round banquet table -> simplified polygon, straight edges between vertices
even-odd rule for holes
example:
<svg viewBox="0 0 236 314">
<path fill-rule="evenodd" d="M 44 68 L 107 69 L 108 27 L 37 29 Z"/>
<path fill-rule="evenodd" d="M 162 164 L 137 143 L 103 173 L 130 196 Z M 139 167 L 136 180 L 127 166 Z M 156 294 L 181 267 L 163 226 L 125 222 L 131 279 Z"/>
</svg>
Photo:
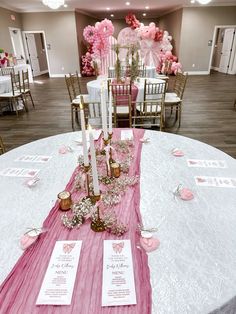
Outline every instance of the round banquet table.
<svg viewBox="0 0 236 314">
<path fill-rule="evenodd" d="M 182 136 L 154 131 L 146 130 L 145 137 L 150 138 L 150 143 L 143 144 L 141 156 L 141 176 L 140 180 L 141 196 L 140 207 L 143 223 L 146 228 L 159 226 L 155 236 L 159 238 L 161 244 L 158 250 L 149 253 L 148 258 L 151 276 L 153 309 L 151 313 L 176 313 L 180 314 L 207 313 L 217 308 L 235 296 L 236 276 L 235 262 L 236 258 L 236 188 L 200 187 L 195 184 L 194 176 L 199 175 L 227 177 L 236 177 L 236 161 L 224 153 L 208 145 Z M 41 169 L 38 175 L 40 180 L 36 186 L 30 188 L 24 185 L 26 178 L 0 177 L 1 198 L 0 207 L 1 218 L 0 223 L 0 281 L 3 281 L 22 253 L 19 244 L 20 236 L 30 227 L 40 227 L 57 199 L 57 194 L 64 189 L 71 176 L 73 171 L 77 164 L 77 156 L 82 153 L 82 147 L 77 145 L 76 140 L 81 140 L 81 132 L 62 134 L 33 142 L 8 152 L 0 157 L 0 171 L 8 167 L 31 168 Z M 202 168 L 188 168 L 186 158 L 226 160 L 227 168 L 222 169 Z M 173 190 L 181 183 L 192 190 L 196 197 L 191 201 L 183 201 L 173 196 Z M 26 163 L 14 160 L 19 157 L 26 154 L 31 155 L 39 154 L 53 156 L 48 163 Z M 175 146 L 185 152 L 185 157 L 175 157 L 170 153 Z M 68 145 L 74 150 L 63 155 L 59 154 L 58 150 L 63 145 Z"/>
<path fill-rule="evenodd" d="M 100 102 L 100 95 L 102 82 L 104 82 L 104 86 L 106 90 L 106 99 L 108 102 L 107 83 L 108 78 L 101 77 L 100 79 L 94 80 L 87 83 L 87 88 L 89 96 L 90 101 L 93 102 Z M 138 92 L 136 100 L 138 102 L 142 102 L 144 99 L 144 86 L 145 78 L 139 78 L 139 81 L 138 81 L 134 83 L 137 88 L 138 88 Z M 161 79 L 155 78 L 146 78 L 149 82 L 156 83 L 165 83 L 165 81 Z"/>
<path fill-rule="evenodd" d="M 10 76 L 0 76 L 0 94 L 2 93 L 6 93 L 10 92 L 12 88 L 11 85 L 11 80 Z"/>
</svg>

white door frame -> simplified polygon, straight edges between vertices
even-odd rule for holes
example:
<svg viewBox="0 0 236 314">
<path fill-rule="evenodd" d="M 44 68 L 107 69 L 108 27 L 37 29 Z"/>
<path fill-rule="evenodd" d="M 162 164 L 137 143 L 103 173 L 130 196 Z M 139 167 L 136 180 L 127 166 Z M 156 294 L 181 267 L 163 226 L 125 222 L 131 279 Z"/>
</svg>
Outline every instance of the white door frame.
<svg viewBox="0 0 236 314">
<path fill-rule="evenodd" d="M 14 54 L 16 54 L 14 43 L 12 39 L 11 32 L 12 31 L 16 30 L 19 31 L 20 37 L 20 43 L 24 59 L 26 59 L 25 56 L 25 51 L 22 39 L 22 30 L 20 28 L 12 27 L 8 27 L 11 39 L 12 46 L 13 48 Z"/>
<path fill-rule="evenodd" d="M 216 39 L 217 29 L 224 28 L 236 28 L 236 25 L 216 25 L 214 28 L 213 38 L 212 42 L 212 46 L 211 51 L 209 63 L 208 72 L 210 74 L 211 67 L 213 56 L 214 50 Z M 232 55 L 234 53 L 236 53 L 236 51 L 232 51 Z"/>
<path fill-rule="evenodd" d="M 48 54 L 47 48 L 47 44 L 45 32 L 43 30 L 39 31 L 32 30 L 34 31 L 22 31 L 22 32 L 24 35 L 28 33 L 42 33 L 43 35 L 43 36 L 45 47 L 46 56 L 48 68 L 49 76 L 50 78 L 50 66 Z M 23 36 L 24 46 L 25 44 L 25 50 L 27 54 L 27 57 L 29 57 L 28 55 L 25 36 Z"/>
</svg>

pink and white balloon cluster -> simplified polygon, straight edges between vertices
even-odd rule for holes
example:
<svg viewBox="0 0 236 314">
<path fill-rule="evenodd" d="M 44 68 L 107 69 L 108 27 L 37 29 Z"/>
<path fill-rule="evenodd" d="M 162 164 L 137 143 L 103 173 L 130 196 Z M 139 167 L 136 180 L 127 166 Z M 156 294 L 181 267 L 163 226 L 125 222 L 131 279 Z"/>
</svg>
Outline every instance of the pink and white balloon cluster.
<svg viewBox="0 0 236 314">
<path fill-rule="evenodd" d="M 104 21 L 98 22 L 93 26 L 89 25 L 83 30 L 83 35 L 86 41 L 91 45 L 92 51 L 91 55 L 93 60 L 100 59 L 106 56 L 109 52 L 110 51 L 109 36 L 112 36 L 114 32 L 114 27 L 111 21 L 107 19 L 102 20 Z"/>
</svg>

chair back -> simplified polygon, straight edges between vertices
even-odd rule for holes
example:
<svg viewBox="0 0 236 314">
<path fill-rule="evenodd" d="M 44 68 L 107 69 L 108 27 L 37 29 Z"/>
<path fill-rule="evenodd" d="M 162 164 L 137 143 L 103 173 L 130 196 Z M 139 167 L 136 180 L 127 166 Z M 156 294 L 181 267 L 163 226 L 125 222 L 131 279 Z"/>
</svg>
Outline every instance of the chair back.
<svg viewBox="0 0 236 314">
<path fill-rule="evenodd" d="M 12 74 L 10 73 L 15 74 L 14 67 L 4 67 L 6 68 L 1 68 L 1 75 L 4 76 L 9 76 Z"/>
<path fill-rule="evenodd" d="M 80 79 L 78 73 L 78 71 L 76 71 L 76 72 L 72 74 L 73 73 L 69 73 L 70 79 L 71 77 L 71 82 L 74 87 L 75 95 L 77 96 L 83 93 L 81 91 Z"/>
<path fill-rule="evenodd" d="M 80 95 L 80 99 L 81 107 L 79 105 L 77 108 L 78 111 L 80 111 L 82 106 L 84 112 L 85 122 L 86 126 L 90 125 L 94 128 L 99 128 L 102 126 L 101 117 L 101 103 L 99 102 L 85 102 L 84 99 L 83 95 Z"/>
<path fill-rule="evenodd" d="M 11 78 L 12 92 L 14 96 L 16 92 L 20 92 L 21 94 L 22 90 L 22 86 L 21 81 L 20 72 L 14 74 L 12 73 L 10 74 Z"/>
<path fill-rule="evenodd" d="M 6 152 L 5 147 L 3 143 L 3 141 L 0 135 L 0 154 L 2 154 Z"/>
<path fill-rule="evenodd" d="M 177 72 L 175 81 L 173 90 L 181 100 L 182 100 L 186 84 L 188 76 L 188 73 L 184 74 L 180 72 Z"/>
<path fill-rule="evenodd" d="M 69 96 L 71 104 L 72 102 L 76 97 L 76 94 L 74 86 L 74 83 L 70 76 L 65 75 L 65 80 Z"/>
<path fill-rule="evenodd" d="M 108 78 L 115 78 L 116 77 L 116 73 L 114 68 L 108 68 Z"/>
<path fill-rule="evenodd" d="M 146 77 L 147 76 L 146 69 L 144 65 L 142 65 L 138 67 L 138 77 Z"/>
<path fill-rule="evenodd" d="M 24 72 L 22 69 L 22 85 L 24 93 L 25 91 L 30 89 L 29 80 L 29 75 L 28 70 Z"/>
<path fill-rule="evenodd" d="M 162 82 L 160 83 L 153 80 L 149 81 L 146 79 L 145 78 L 144 87 L 144 101 L 149 100 L 161 100 L 164 96 L 165 98 L 166 82 Z"/>
</svg>

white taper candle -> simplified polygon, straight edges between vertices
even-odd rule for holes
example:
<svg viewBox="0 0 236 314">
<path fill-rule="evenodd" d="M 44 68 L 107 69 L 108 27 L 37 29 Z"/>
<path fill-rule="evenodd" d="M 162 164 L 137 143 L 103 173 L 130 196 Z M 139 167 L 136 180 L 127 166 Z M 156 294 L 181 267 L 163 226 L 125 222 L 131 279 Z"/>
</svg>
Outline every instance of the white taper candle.
<svg viewBox="0 0 236 314">
<path fill-rule="evenodd" d="M 91 164 L 92 169 L 93 185 L 94 195 L 100 195 L 99 183 L 98 178 L 97 166 L 96 161 L 96 155 L 94 143 L 94 140 L 92 132 L 92 129 L 89 125 L 89 134 L 90 146 Z"/>
<path fill-rule="evenodd" d="M 89 164 L 88 152 L 87 143 L 86 130 L 85 123 L 84 110 L 82 104 L 80 106 L 80 113 L 81 125 L 82 135 L 83 151 L 84 162 L 84 166 L 88 166 Z"/>
<path fill-rule="evenodd" d="M 104 82 L 102 82 L 101 91 L 101 103 L 102 119 L 102 124 L 104 140 L 106 140 L 108 139 L 107 122 L 107 114 L 106 99 L 105 95 Z"/>
</svg>

